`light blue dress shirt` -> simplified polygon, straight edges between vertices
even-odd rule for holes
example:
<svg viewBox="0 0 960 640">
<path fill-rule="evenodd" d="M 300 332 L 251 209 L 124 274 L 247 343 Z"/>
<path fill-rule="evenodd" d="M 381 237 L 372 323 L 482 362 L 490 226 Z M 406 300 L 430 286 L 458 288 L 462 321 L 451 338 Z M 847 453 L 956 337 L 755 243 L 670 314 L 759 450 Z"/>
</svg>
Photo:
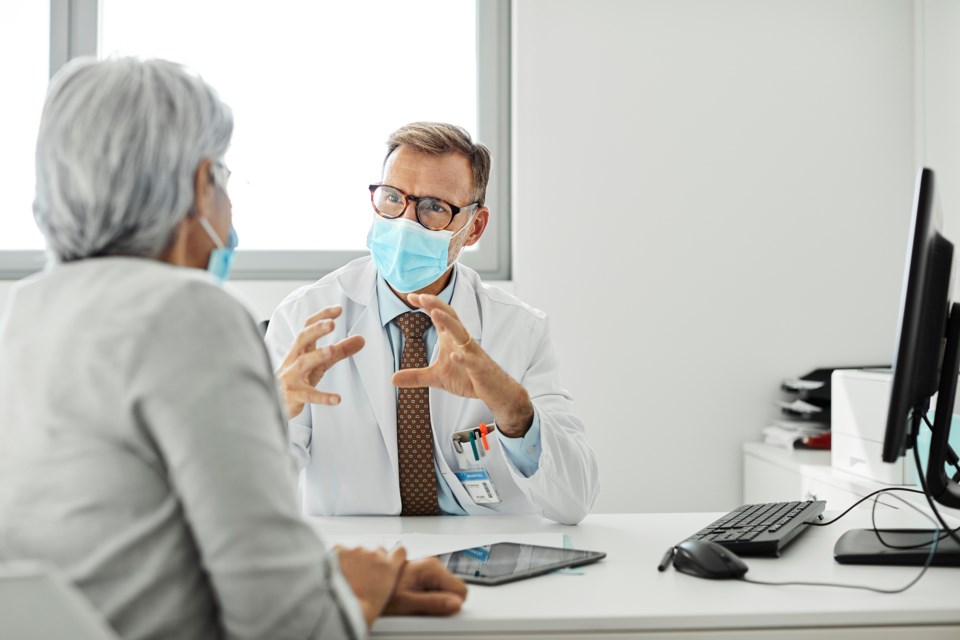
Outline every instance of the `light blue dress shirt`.
<svg viewBox="0 0 960 640">
<path fill-rule="evenodd" d="M 534 406 L 534 415 L 531 427 L 522 438 L 509 438 L 498 432 L 499 441 L 507 457 L 525 477 L 531 477 L 538 469 L 541 450 L 539 414 Z M 378 275 L 377 292 L 381 324 L 385 327 L 393 353 L 395 371 L 399 370 L 404 338 L 400 329 L 392 320 L 398 316 L 411 310 L 390 288 L 382 276 Z M 435 469 L 437 480 L 440 513 L 446 515 L 467 515 L 443 477 L 435 459 Z M 450 282 L 437 297 L 446 304 L 450 305 L 457 277 L 457 270 L 454 269 Z M 427 354 L 432 354 L 438 339 L 436 328 L 431 325 L 424 334 Z"/>
</svg>

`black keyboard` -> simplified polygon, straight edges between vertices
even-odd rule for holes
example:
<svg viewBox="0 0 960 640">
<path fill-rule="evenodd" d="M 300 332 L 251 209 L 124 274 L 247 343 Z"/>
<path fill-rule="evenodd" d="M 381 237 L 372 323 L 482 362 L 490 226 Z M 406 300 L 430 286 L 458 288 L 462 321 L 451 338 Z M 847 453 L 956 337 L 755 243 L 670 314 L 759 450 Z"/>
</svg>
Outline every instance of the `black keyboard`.
<svg viewBox="0 0 960 640">
<path fill-rule="evenodd" d="M 825 501 L 796 501 L 792 502 L 765 503 L 744 505 L 732 511 L 691 536 L 690 539 L 710 540 L 727 548 L 739 555 L 772 556 L 779 556 L 783 548 L 797 536 L 808 528 L 805 524 L 816 519 L 822 519 L 821 515 L 825 507 Z"/>
</svg>

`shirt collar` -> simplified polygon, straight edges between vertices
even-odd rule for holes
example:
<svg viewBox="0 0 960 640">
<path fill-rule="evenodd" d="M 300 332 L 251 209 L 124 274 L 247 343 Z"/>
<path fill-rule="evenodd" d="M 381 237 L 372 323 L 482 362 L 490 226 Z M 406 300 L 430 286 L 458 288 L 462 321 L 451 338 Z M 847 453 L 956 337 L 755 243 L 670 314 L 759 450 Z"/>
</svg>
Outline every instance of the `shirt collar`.
<svg viewBox="0 0 960 640">
<path fill-rule="evenodd" d="M 393 291 L 382 276 L 378 272 L 377 279 L 377 291 L 380 319 L 381 323 L 384 327 L 398 316 L 411 310 Z M 449 305 L 452 299 L 458 271 L 455 264 L 449 283 L 437 296 L 442 302 Z"/>
</svg>

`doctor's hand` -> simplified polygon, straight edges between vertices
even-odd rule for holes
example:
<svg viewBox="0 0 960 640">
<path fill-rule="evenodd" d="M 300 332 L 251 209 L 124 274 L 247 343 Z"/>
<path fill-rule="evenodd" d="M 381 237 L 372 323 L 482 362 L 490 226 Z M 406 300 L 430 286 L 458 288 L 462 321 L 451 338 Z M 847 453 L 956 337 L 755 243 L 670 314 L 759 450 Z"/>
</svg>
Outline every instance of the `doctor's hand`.
<svg viewBox="0 0 960 640">
<path fill-rule="evenodd" d="M 288 417 L 293 418 L 301 413 L 306 403 L 337 405 L 340 401 L 340 395 L 320 391 L 315 388 L 328 369 L 338 362 L 355 354 L 364 346 L 364 339 L 360 336 L 353 336 L 324 347 L 317 347 L 317 341 L 334 330 L 334 318 L 338 317 L 342 311 L 341 306 L 327 307 L 309 318 L 284 360 L 276 372 L 287 409 Z"/>
<path fill-rule="evenodd" d="M 393 593 L 384 610 L 384 615 L 434 615 L 438 616 L 451 615 L 459 611 L 467 593 L 466 584 L 447 570 L 437 558 L 427 558 L 406 563 L 403 567 Z"/>
<path fill-rule="evenodd" d="M 410 303 L 423 309 L 429 314 L 438 333 L 438 351 L 436 361 L 428 367 L 404 369 L 394 374 L 392 381 L 395 386 L 403 388 L 434 387 L 462 397 L 477 398 L 484 402 L 493 414 L 498 429 L 507 437 L 521 437 L 530 429 L 534 414 L 533 406 L 525 389 L 488 356 L 472 338 L 451 307 L 432 295 L 422 294 L 409 294 L 408 299 Z"/>
</svg>

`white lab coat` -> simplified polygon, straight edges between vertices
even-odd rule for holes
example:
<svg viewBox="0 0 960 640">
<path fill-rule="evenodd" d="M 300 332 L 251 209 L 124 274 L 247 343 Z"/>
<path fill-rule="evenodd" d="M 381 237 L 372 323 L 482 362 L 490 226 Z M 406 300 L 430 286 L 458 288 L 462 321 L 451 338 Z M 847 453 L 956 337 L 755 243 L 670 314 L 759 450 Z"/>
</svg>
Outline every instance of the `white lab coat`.
<svg viewBox="0 0 960 640">
<path fill-rule="evenodd" d="M 327 306 L 340 305 L 344 308 L 333 333 L 323 344 L 361 334 L 367 343 L 357 355 L 330 368 L 318 385 L 319 390 L 340 394 L 341 402 L 338 406 L 309 405 L 289 422 L 291 450 L 305 473 L 303 510 L 310 515 L 398 515 L 401 510 L 398 476 L 396 389 L 391 382 L 395 362 L 385 328 L 381 325 L 377 295 L 377 270 L 370 257 L 363 257 L 289 295 L 273 313 L 265 339 L 275 367 L 280 364 L 309 317 Z M 571 411 L 572 399 L 560 385 L 557 358 L 550 341 L 547 316 L 497 288 L 483 284 L 476 272 L 460 264 L 451 304 L 466 329 L 491 358 L 526 389 L 539 415 L 542 446 L 538 470 L 529 478 L 523 476 L 504 454 L 496 437 L 489 438 L 490 450 L 483 462 L 503 500 L 498 505 L 476 505 L 453 473 L 458 470 L 451 433 L 494 420 L 483 401 L 459 397 L 431 387 L 430 406 L 436 457 L 441 472 L 461 506 L 471 515 L 537 513 L 561 523 L 576 524 L 586 516 L 598 495 L 598 467 L 581 422 Z"/>
</svg>

